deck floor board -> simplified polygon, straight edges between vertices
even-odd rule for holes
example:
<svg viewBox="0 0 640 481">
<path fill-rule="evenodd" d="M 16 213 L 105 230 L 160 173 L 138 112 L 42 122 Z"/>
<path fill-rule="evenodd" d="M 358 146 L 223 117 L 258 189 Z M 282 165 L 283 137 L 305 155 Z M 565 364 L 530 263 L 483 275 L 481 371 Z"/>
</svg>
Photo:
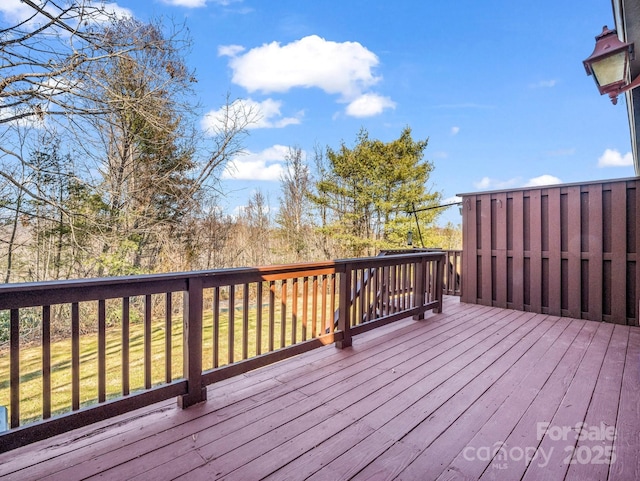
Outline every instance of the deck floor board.
<svg viewBox="0 0 640 481">
<path fill-rule="evenodd" d="M 159 481 L 168 479 L 290 480 L 392 479 L 413 480 L 494 479 L 555 480 L 640 480 L 640 401 L 640 328 L 564 318 L 460 303 L 457 298 L 447 297 L 443 314 L 430 314 L 422 322 L 408 319 L 356 336 L 352 347 L 341 350 L 327 346 L 208 387 L 208 401 L 183 411 L 171 400 L 0 455 L 0 478 L 23 480 L 130 479 Z M 578 439 L 578 423 L 596 434 L 594 439 Z M 616 454 L 613 464 L 602 457 L 606 446 Z M 597 429 L 608 428 L 609 437 L 600 440 Z M 536 456 L 528 462 L 517 458 L 518 453 Z"/>
</svg>

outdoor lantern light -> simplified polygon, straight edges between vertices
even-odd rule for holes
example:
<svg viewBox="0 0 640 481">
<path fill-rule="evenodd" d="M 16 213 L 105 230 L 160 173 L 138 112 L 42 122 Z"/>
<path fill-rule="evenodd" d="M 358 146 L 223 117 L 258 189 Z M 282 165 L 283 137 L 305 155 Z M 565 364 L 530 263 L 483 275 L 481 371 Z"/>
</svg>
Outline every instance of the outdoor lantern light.
<svg viewBox="0 0 640 481">
<path fill-rule="evenodd" d="M 618 95 L 640 85 L 640 76 L 630 82 L 629 65 L 630 61 L 633 57 L 633 44 L 620 41 L 615 30 L 610 30 L 604 25 L 602 33 L 595 37 L 596 44 L 593 52 L 583 63 L 588 75 L 593 75 L 601 95 L 608 94 L 613 104 L 616 104 Z"/>
</svg>

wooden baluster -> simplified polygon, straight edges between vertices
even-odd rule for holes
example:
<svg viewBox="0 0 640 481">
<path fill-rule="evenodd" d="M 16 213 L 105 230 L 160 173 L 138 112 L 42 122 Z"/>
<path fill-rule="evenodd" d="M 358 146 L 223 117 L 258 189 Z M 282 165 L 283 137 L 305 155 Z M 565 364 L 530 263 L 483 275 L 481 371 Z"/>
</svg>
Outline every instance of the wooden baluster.
<svg viewBox="0 0 640 481">
<path fill-rule="evenodd" d="M 98 303 L 98 402 L 106 402 L 106 311 L 105 300 L 99 300 Z"/>
<path fill-rule="evenodd" d="M 280 333 L 280 346 L 281 348 L 285 347 L 286 343 L 286 314 L 287 292 L 287 280 L 283 279 L 281 282 L 281 310 Z"/>
<path fill-rule="evenodd" d="M 426 302 L 425 296 L 426 286 L 426 280 L 428 265 L 425 257 L 421 257 L 419 261 L 416 262 L 414 271 L 415 279 L 415 307 L 420 308 L 420 312 L 416 315 L 412 318 L 418 320 L 424 319 L 424 312 L 423 307 Z"/>
<path fill-rule="evenodd" d="M 75 302 L 71 304 L 72 353 L 72 361 L 71 365 L 72 373 L 72 410 L 74 411 L 79 410 L 80 406 L 80 339 L 79 316 L 79 302 Z"/>
<path fill-rule="evenodd" d="M 228 313 L 228 364 L 232 364 L 234 362 L 235 340 L 235 285 L 230 285 L 229 288 Z"/>
<path fill-rule="evenodd" d="M 42 357 L 43 363 L 42 368 L 43 384 L 42 388 L 43 398 L 43 419 L 47 419 L 51 417 L 51 338 L 50 334 L 51 318 L 51 307 L 48 305 L 42 307 Z"/>
<path fill-rule="evenodd" d="M 321 322 L 322 330 L 321 335 L 326 334 L 328 326 L 327 325 L 327 276 L 323 274 L 322 279 L 322 286 L 321 315 Z"/>
<path fill-rule="evenodd" d="M 262 304 L 263 294 L 263 285 L 262 280 L 256 283 L 257 290 L 256 297 L 256 355 L 260 355 L 262 352 L 262 320 L 263 308 Z"/>
<path fill-rule="evenodd" d="M 269 286 L 270 291 L 269 292 L 269 338 L 268 347 L 270 352 L 274 350 L 275 323 L 275 281 L 270 281 Z"/>
<path fill-rule="evenodd" d="M 295 344 L 297 341 L 297 334 L 298 312 L 298 278 L 293 278 L 292 283 L 292 317 L 291 340 L 291 344 Z"/>
<path fill-rule="evenodd" d="M 249 316 L 249 284 L 245 283 L 243 287 L 243 323 L 242 354 L 242 359 L 247 359 L 248 357 Z"/>
<path fill-rule="evenodd" d="M 308 284 L 308 277 L 304 277 L 303 282 L 303 301 L 302 324 L 302 339 L 303 341 L 307 340 L 307 333 L 308 311 L 308 297 L 309 293 Z"/>
<path fill-rule="evenodd" d="M 212 352 L 212 364 L 213 368 L 219 367 L 219 347 L 220 325 L 220 287 L 216 286 L 213 291 L 213 319 Z"/>
<path fill-rule="evenodd" d="M 19 333 L 19 309 L 11 309 L 10 312 L 10 400 L 10 406 L 11 410 L 10 419 L 10 428 L 18 428 L 20 424 L 20 356 Z"/>
<path fill-rule="evenodd" d="M 311 337 L 316 339 L 317 335 L 317 322 L 318 300 L 318 276 L 313 276 L 312 287 L 312 303 L 311 326 Z"/>
<path fill-rule="evenodd" d="M 330 303 L 331 309 L 329 313 L 330 315 L 329 328 L 329 332 L 333 334 L 335 331 L 334 313 L 336 309 L 336 290 L 335 275 L 333 272 L 330 276 Z"/>
<path fill-rule="evenodd" d="M 168 291 L 165 295 L 165 379 L 166 383 L 171 383 L 173 378 L 172 373 L 172 304 L 172 293 Z"/>
<path fill-rule="evenodd" d="M 130 319 L 130 298 L 125 296 L 122 300 L 122 388 L 123 396 L 129 395 L 130 391 L 129 361 L 130 335 L 129 325 Z"/>
</svg>

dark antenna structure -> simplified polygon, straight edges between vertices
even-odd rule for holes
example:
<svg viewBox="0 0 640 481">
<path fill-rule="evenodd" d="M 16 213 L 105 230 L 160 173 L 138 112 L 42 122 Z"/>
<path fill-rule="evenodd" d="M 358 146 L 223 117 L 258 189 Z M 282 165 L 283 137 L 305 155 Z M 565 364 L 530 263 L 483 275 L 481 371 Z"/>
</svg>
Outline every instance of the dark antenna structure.
<svg viewBox="0 0 640 481">
<path fill-rule="evenodd" d="M 414 203 L 412 203 L 412 209 L 407 211 L 407 214 L 413 214 L 415 219 L 419 238 L 421 247 L 424 248 L 424 244 L 417 213 L 420 212 L 430 210 L 446 208 L 457 205 L 462 205 L 462 201 L 456 202 L 434 206 L 430 206 L 416 209 Z M 408 245 L 412 245 L 413 241 L 413 236 L 411 231 L 409 231 L 408 236 Z"/>
</svg>

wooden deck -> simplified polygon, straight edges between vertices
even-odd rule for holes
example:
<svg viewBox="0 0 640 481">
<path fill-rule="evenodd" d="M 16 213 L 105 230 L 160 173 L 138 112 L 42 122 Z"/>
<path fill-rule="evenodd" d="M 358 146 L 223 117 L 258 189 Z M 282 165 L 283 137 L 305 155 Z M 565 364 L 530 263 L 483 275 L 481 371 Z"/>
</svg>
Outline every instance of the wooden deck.
<svg viewBox="0 0 640 481">
<path fill-rule="evenodd" d="M 640 328 L 564 318 L 459 303 L 457 298 L 447 298 L 443 314 L 429 315 L 425 321 L 404 320 L 354 338 L 353 347 L 340 350 L 331 345 L 209 387 L 208 401 L 181 411 L 173 401 L 146 408 L 0 455 L 0 475 L 12 479 L 129 479 L 240 480 L 363 479 L 444 480 L 457 479 L 640 480 Z"/>
</svg>

